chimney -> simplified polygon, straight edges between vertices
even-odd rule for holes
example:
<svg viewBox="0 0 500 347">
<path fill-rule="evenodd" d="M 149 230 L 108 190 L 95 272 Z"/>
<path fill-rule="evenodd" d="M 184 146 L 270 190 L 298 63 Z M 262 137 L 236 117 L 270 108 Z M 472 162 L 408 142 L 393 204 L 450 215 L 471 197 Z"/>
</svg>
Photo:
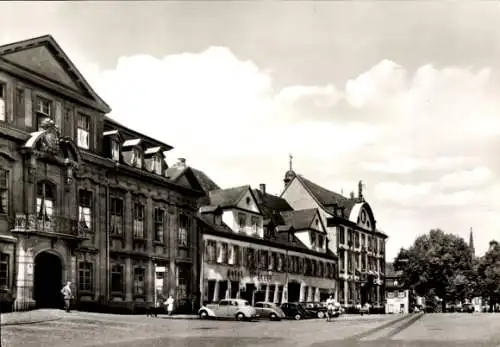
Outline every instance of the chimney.
<svg viewBox="0 0 500 347">
<path fill-rule="evenodd" d="M 259 183 L 260 197 L 260 201 L 258 202 L 263 203 L 265 194 L 266 194 L 266 184 L 262 183 L 260 185 Z"/>
<path fill-rule="evenodd" d="M 186 159 L 184 158 L 178 158 L 178 160 L 176 164 L 177 167 L 185 168 L 186 166 Z"/>
<path fill-rule="evenodd" d="M 354 193 L 352 190 L 350 193 L 350 199 L 354 199 L 355 197 Z"/>
<path fill-rule="evenodd" d="M 363 182 L 360 180 L 358 184 L 358 196 L 359 202 L 364 202 L 363 191 Z"/>
</svg>

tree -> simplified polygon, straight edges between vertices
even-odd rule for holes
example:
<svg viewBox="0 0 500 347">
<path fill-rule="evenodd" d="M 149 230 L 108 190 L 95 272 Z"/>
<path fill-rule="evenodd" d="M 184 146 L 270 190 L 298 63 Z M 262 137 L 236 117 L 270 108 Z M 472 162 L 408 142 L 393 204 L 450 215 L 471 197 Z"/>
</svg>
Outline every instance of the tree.
<svg viewBox="0 0 500 347">
<path fill-rule="evenodd" d="M 445 308 L 446 302 L 461 301 L 471 296 L 474 281 L 473 260 L 472 252 L 466 242 L 461 238 L 452 234 L 448 234 L 438 229 L 433 229 L 427 234 L 418 237 L 409 249 L 401 249 L 394 262 L 395 271 L 402 271 L 402 281 L 408 287 L 413 289 L 421 296 L 436 295 L 442 299 L 443 308 Z"/>
<path fill-rule="evenodd" d="M 477 267 L 477 289 L 481 296 L 489 298 L 490 310 L 493 310 L 493 306 L 500 301 L 500 246 L 497 241 L 492 240 L 489 249 L 485 254 L 478 262 Z"/>
</svg>

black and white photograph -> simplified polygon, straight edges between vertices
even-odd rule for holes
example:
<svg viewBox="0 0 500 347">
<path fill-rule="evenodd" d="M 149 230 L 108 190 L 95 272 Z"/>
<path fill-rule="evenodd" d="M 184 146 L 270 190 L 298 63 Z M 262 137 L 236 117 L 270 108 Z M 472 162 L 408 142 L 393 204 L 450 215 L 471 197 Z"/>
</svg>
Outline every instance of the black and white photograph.
<svg viewBox="0 0 500 347">
<path fill-rule="evenodd" d="M 500 1 L 323 0 L 171 1 L 0 1 L 0 337 L 0 347 L 184 347 L 332 347 L 500 347 L 500 134 Z"/>
</svg>

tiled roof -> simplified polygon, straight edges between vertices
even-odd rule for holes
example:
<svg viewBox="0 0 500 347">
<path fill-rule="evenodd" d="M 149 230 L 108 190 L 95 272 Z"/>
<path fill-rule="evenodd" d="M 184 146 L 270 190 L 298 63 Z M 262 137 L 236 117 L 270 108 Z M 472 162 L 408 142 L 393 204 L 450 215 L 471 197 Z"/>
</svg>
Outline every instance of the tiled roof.
<svg viewBox="0 0 500 347">
<path fill-rule="evenodd" d="M 202 171 L 196 169 L 191 167 L 191 169 L 194 174 L 198 180 L 205 193 L 207 193 L 213 190 L 216 190 L 221 189 L 211 178 Z"/>
<path fill-rule="evenodd" d="M 286 211 L 280 213 L 284 219 L 286 225 L 292 227 L 296 230 L 307 229 L 310 227 L 313 220 L 317 213 L 317 209 L 306 209 L 302 210 Z"/>
<path fill-rule="evenodd" d="M 247 191 L 251 188 L 248 184 L 243 186 L 237 187 L 232 188 L 224 189 L 213 190 L 209 192 L 210 204 L 213 205 L 217 205 L 221 207 L 232 207 L 236 205 Z"/>
<path fill-rule="evenodd" d="M 185 171 L 188 168 L 186 167 L 180 167 L 172 166 L 174 167 L 169 167 L 166 171 L 166 176 L 170 179 L 174 181 L 178 179 Z"/>
<path fill-rule="evenodd" d="M 297 177 L 302 183 L 311 193 L 320 204 L 328 210 L 334 214 L 333 205 L 337 205 L 340 207 L 344 207 L 346 216 L 350 216 L 349 215 L 353 207 L 357 202 L 357 200 L 348 198 L 342 195 L 322 187 L 300 175 L 297 175 Z"/>
<path fill-rule="evenodd" d="M 288 204 L 286 200 L 277 196 L 265 193 L 264 195 L 258 188 L 253 190 L 254 195 L 259 202 L 263 214 L 265 218 L 264 224 L 266 225 L 272 221 L 275 225 L 279 225 L 284 224 L 284 220 L 280 213 L 282 211 L 293 211 L 292 207 Z"/>
</svg>

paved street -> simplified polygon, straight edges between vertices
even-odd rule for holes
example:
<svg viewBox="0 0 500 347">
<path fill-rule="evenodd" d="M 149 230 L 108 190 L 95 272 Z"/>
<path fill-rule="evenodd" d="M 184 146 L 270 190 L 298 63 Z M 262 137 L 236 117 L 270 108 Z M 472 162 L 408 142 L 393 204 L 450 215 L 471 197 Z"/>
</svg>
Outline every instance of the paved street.
<svg viewBox="0 0 500 347">
<path fill-rule="evenodd" d="M 265 321 L 253 322 L 178 320 L 156 318 L 149 318 L 142 316 L 122 316 L 74 312 L 69 314 L 63 313 L 60 320 L 29 324 L 2 326 L 3 347 L 18 346 L 28 347 L 49 346 L 53 347 L 66 346 L 139 346 L 143 347 L 164 346 L 306 346 L 316 347 L 337 346 L 427 346 L 431 347 L 464 346 L 496 346 L 500 344 L 500 314 L 457 314 L 394 316 L 390 315 L 374 317 L 368 316 L 343 319 L 332 322 L 320 320 L 269 322 Z"/>
</svg>

